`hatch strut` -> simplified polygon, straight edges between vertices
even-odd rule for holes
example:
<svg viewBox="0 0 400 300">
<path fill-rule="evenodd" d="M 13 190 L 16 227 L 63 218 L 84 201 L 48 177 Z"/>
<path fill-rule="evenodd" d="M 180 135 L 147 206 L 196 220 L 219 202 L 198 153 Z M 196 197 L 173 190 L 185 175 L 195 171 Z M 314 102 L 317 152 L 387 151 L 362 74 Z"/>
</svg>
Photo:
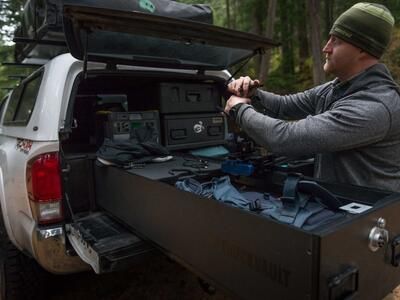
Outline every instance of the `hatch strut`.
<svg viewBox="0 0 400 300">
<path fill-rule="evenodd" d="M 83 51 L 84 51 L 83 71 L 84 78 L 86 81 L 87 77 L 87 72 L 88 54 L 88 39 L 89 33 L 87 28 L 85 31 L 85 38 Z"/>
<path fill-rule="evenodd" d="M 261 55 L 265 53 L 265 51 L 261 48 L 254 50 L 254 55 L 253 55 L 246 59 L 246 61 L 230 76 L 225 82 L 226 87 L 229 83 L 235 76 L 237 74 L 242 70 L 245 65 L 247 65 L 251 58 L 252 58 L 256 55 L 259 54 Z"/>
<path fill-rule="evenodd" d="M 14 37 L 13 40 L 13 42 L 18 43 L 33 43 L 42 45 L 59 46 L 67 46 L 66 42 L 62 41 L 48 40 L 39 40 L 36 38 L 30 38 L 18 37 Z"/>
</svg>

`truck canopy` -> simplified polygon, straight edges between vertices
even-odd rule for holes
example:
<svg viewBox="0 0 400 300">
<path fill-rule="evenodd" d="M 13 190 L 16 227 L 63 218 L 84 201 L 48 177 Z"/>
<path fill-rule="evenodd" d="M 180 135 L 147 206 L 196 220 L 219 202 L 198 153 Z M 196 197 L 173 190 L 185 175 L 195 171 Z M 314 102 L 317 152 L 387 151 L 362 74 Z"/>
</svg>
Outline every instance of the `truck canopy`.
<svg viewBox="0 0 400 300">
<path fill-rule="evenodd" d="M 278 44 L 266 38 L 259 36 L 215 26 L 210 24 L 212 19 L 211 12 L 208 7 L 200 5 L 185 5 L 170 1 L 132 1 L 128 3 L 124 1 L 83 1 L 71 0 L 65 1 L 63 6 L 53 0 L 40 0 L 34 5 L 32 0 L 27 5 L 28 11 L 40 9 L 38 20 L 32 20 L 32 14 L 25 13 L 24 24 L 19 32 L 24 37 L 33 38 L 35 43 L 22 47 L 17 47 L 17 61 L 34 57 L 49 58 L 61 53 L 68 51 L 66 45 L 73 56 L 78 59 L 118 64 L 127 64 L 139 66 L 152 66 L 182 69 L 221 70 L 232 66 L 265 50 Z M 55 47 L 47 47 L 51 43 Z"/>
</svg>

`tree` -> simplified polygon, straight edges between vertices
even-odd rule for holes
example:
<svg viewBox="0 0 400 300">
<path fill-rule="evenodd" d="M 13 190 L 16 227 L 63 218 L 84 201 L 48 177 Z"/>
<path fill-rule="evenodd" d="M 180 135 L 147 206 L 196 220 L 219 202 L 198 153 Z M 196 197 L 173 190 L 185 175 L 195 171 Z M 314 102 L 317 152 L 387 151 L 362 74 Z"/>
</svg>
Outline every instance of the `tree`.
<svg viewBox="0 0 400 300">
<path fill-rule="evenodd" d="M 306 63 L 310 56 L 309 47 L 308 34 L 307 23 L 307 19 L 306 6 L 304 1 L 296 1 L 297 20 L 297 24 L 296 29 L 297 27 L 298 53 L 298 61 L 299 71 L 301 75 L 309 71 L 307 68 Z"/>
<path fill-rule="evenodd" d="M 266 22 L 265 35 L 266 37 L 271 39 L 273 38 L 275 21 L 276 13 L 277 0 L 269 0 L 268 3 L 267 18 Z M 261 60 L 260 72 L 258 77 L 261 82 L 264 82 L 268 73 L 270 67 L 271 53 L 271 49 L 267 50 L 266 51 Z"/>
<path fill-rule="evenodd" d="M 280 0 L 280 15 L 279 13 L 280 19 L 280 38 L 282 45 L 282 60 L 281 65 L 282 75 L 290 75 L 294 74 L 295 67 L 294 63 L 293 32 L 294 25 L 293 22 L 293 17 L 288 13 L 293 11 L 293 0 Z"/>
<path fill-rule="evenodd" d="M 307 10 L 309 15 L 311 36 L 311 49 L 313 60 L 313 79 L 314 85 L 319 85 L 325 81 L 325 75 L 323 71 L 322 64 L 322 56 L 321 47 L 322 45 L 321 40 L 320 23 L 319 12 L 320 12 L 319 7 L 319 0 L 307 0 L 306 5 L 307 3 Z"/>
<path fill-rule="evenodd" d="M 0 0 L 0 40 L 2 41 L 11 42 L 12 40 L 15 28 L 20 21 L 22 8 L 23 8 L 24 0 Z"/>
<path fill-rule="evenodd" d="M 228 28 L 232 28 L 231 22 L 230 9 L 230 0 L 226 0 L 226 12 L 227 26 Z"/>
<path fill-rule="evenodd" d="M 327 37 L 333 24 L 334 18 L 334 14 L 335 0 L 325 0 L 324 3 L 325 14 L 325 18 L 324 35 Z"/>
</svg>

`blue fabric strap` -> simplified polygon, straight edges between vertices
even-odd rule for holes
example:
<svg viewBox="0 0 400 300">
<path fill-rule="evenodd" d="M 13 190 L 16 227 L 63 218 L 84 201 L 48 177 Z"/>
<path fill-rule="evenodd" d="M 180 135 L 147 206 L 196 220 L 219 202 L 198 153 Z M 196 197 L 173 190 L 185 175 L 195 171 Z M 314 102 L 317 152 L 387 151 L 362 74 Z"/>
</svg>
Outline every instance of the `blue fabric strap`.
<svg viewBox="0 0 400 300">
<path fill-rule="evenodd" d="M 292 223 L 296 217 L 298 213 L 300 208 L 300 204 L 298 195 L 297 190 L 298 183 L 302 177 L 298 175 L 289 175 L 285 181 L 283 189 L 283 194 L 281 198 L 282 203 L 283 207 L 281 211 L 281 218 L 287 223 Z"/>
<path fill-rule="evenodd" d="M 213 194 L 215 199 L 232 205 L 237 207 L 244 208 L 248 207 L 249 203 L 233 185 L 231 184 L 229 176 L 224 176 L 220 178 L 213 178 L 212 183 L 213 181 Z"/>
</svg>

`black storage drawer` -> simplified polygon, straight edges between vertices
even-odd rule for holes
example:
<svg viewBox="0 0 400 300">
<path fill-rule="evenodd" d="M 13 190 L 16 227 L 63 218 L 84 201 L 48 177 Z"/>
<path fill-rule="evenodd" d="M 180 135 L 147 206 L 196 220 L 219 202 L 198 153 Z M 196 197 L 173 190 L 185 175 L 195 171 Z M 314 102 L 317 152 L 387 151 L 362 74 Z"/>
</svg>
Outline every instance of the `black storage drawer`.
<svg viewBox="0 0 400 300">
<path fill-rule="evenodd" d="M 206 84 L 170 83 L 160 83 L 159 91 L 160 107 L 160 113 L 179 113 L 202 112 L 216 112 L 217 108 L 216 107 L 221 105 L 221 95 L 216 85 L 212 84 Z"/>
<path fill-rule="evenodd" d="M 214 145 L 220 145 L 226 143 L 225 139 L 227 127 L 225 118 L 218 113 L 211 114 L 195 114 L 173 115 L 164 115 L 162 120 L 164 131 L 164 144 L 167 148 L 172 150 L 179 149 L 196 148 Z"/>
<path fill-rule="evenodd" d="M 361 214 L 350 216 L 336 223 L 311 231 L 306 231 L 208 199 L 201 198 L 193 194 L 181 191 L 172 186 L 112 167 L 96 167 L 97 204 L 125 223 L 141 236 L 152 241 L 173 258 L 230 295 L 243 299 L 342 299 L 346 295 L 355 296 L 351 299 L 381 299 L 391 291 L 400 281 L 400 268 L 391 264 L 392 248 L 389 244 L 400 234 L 400 220 L 397 215 L 400 210 L 399 194 L 393 194 L 377 191 L 371 191 L 350 187 L 346 189 L 341 186 L 341 192 L 353 200 L 357 199 L 364 203 L 377 202 L 373 208 Z M 390 241 L 375 253 L 369 249 L 369 237 L 371 229 L 375 227 L 379 218 L 385 218 Z M 395 246 L 395 253 L 400 252 Z"/>
</svg>

